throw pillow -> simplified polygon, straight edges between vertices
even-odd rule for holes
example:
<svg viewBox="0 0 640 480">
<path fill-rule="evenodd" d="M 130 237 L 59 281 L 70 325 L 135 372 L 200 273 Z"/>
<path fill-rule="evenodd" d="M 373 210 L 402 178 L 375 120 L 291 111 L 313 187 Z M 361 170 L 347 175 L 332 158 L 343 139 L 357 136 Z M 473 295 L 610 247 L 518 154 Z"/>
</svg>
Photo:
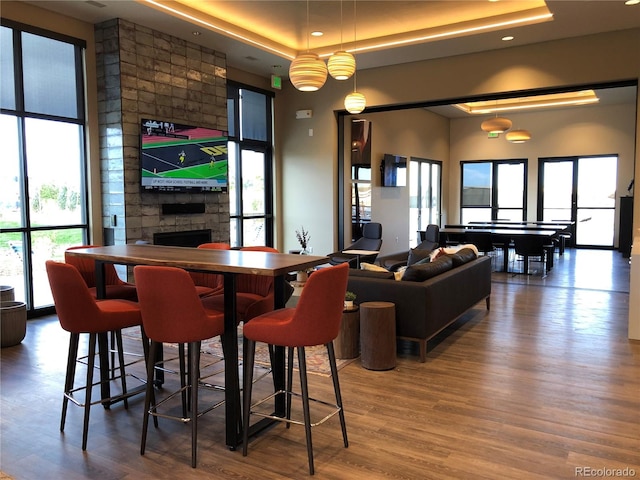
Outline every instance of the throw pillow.
<svg viewBox="0 0 640 480">
<path fill-rule="evenodd" d="M 452 269 L 453 267 L 453 262 L 451 258 L 445 255 L 429 263 L 409 266 L 405 271 L 401 281 L 410 281 L 419 282 L 427 280 Z"/>
<path fill-rule="evenodd" d="M 406 266 L 401 266 L 403 267 L 399 267 L 398 270 L 394 272 L 394 277 L 396 281 L 397 281 L 401 280 L 405 272 L 408 267 Z"/>
<path fill-rule="evenodd" d="M 450 254 L 454 268 L 474 260 L 477 258 L 477 254 L 473 249 L 469 248 L 464 248 L 457 251 L 456 253 Z"/>
<path fill-rule="evenodd" d="M 369 263 L 364 262 L 360 262 L 360 269 L 364 270 L 382 272 L 387 272 L 389 271 L 385 268 L 381 266 Z"/>
<path fill-rule="evenodd" d="M 421 261 L 425 259 L 425 258 L 430 259 L 431 251 L 417 248 L 413 248 L 415 249 L 410 249 L 407 261 L 407 266 L 410 266 Z"/>
</svg>

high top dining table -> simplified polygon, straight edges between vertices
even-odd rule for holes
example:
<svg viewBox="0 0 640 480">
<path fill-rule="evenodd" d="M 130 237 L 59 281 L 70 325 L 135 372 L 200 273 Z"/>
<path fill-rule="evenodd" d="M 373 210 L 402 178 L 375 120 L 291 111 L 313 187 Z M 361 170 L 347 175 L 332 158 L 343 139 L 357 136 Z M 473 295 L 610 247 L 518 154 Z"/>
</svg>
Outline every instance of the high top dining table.
<svg viewBox="0 0 640 480">
<path fill-rule="evenodd" d="M 234 451 L 241 442 L 241 424 L 237 326 L 236 319 L 236 274 L 264 275 L 274 277 L 274 286 L 275 308 L 285 307 L 285 276 L 290 272 L 308 269 L 328 262 L 328 257 L 238 250 L 219 250 L 151 245 L 116 245 L 110 246 L 70 250 L 71 255 L 94 259 L 96 264 L 96 284 L 98 298 L 105 298 L 104 264 L 172 266 L 192 271 L 223 274 L 224 280 L 224 316 L 225 400 L 226 445 Z M 284 348 L 277 348 L 273 368 L 274 381 L 276 389 L 284 388 L 285 379 Z M 285 411 L 284 399 L 278 399 L 275 405 L 276 415 L 284 416 Z M 251 426 L 256 431 L 266 427 L 268 422 L 263 420 Z M 107 355 L 105 335 L 100 355 Z M 103 389 L 102 398 L 109 398 L 109 391 Z M 108 369 L 101 369 L 101 375 L 108 375 Z"/>
</svg>

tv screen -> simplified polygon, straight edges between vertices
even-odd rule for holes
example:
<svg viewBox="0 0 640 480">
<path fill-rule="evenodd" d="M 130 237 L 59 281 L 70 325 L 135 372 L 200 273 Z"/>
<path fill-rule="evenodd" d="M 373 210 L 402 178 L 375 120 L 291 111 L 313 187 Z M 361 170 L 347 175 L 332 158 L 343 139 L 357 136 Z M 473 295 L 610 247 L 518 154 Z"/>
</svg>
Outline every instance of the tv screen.
<svg viewBox="0 0 640 480">
<path fill-rule="evenodd" d="M 226 132 L 207 128 L 179 124 L 160 120 L 141 119 L 141 187 L 146 191 L 183 192 L 226 191 L 228 186 L 228 156 Z"/>
<path fill-rule="evenodd" d="M 395 155 L 385 154 L 381 166 L 382 182 L 382 186 L 387 187 L 393 187 L 406 186 L 407 161 L 406 157 Z"/>
</svg>

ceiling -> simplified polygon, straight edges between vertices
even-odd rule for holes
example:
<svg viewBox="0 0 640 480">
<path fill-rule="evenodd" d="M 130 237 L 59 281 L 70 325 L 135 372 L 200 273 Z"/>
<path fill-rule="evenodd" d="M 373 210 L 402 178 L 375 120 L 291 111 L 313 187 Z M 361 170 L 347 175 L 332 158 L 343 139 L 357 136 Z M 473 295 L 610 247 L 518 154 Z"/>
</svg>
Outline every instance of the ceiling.
<svg viewBox="0 0 640 480">
<path fill-rule="evenodd" d="M 626 5 L 624 0 L 492 0 L 447 0 L 443 1 L 359 0 L 330 1 L 320 0 L 251 1 L 239 0 L 20 0 L 91 23 L 97 23 L 114 18 L 121 18 L 226 53 L 228 66 L 263 76 L 274 74 L 287 77 L 290 62 L 298 52 L 310 50 L 325 58 L 341 48 L 355 53 L 358 70 L 430 59 L 498 49 L 604 32 L 640 27 L 640 4 Z M 320 37 L 313 37 L 307 34 L 317 30 L 325 33 Z M 501 40 L 506 34 L 515 37 L 510 41 Z"/>
<path fill-rule="evenodd" d="M 596 33 L 640 27 L 640 5 L 626 6 L 624 0 L 546 0 L 500 0 L 453 0 L 443 1 L 357 0 L 356 5 L 356 58 L 359 70 L 415 61 L 510 47 Z M 289 63 L 298 51 L 307 51 L 307 38 L 311 52 L 329 55 L 340 47 L 341 36 L 345 49 L 353 50 L 354 30 L 354 1 L 296 0 L 275 1 L 263 0 L 181 0 L 177 1 L 149 0 L 35 0 L 28 3 L 95 24 L 113 18 L 122 18 L 226 53 L 228 66 L 265 76 L 276 73 L 287 77 Z M 533 24 L 496 27 L 458 35 L 447 35 L 448 30 L 474 27 L 547 13 L 553 18 Z M 192 18 L 236 32 L 279 52 L 238 40 L 194 20 L 189 21 L 160 8 L 158 4 L 187 12 Z M 384 40 L 400 41 L 410 37 L 426 36 L 434 34 L 443 36 L 383 49 L 361 50 Z M 306 31 L 324 31 L 323 37 L 308 37 Z M 513 35 L 515 39 L 507 42 L 500 40 L 504 35 Z M 307 6 L 309 13 L 309 25 L 307 29 Z"/>
</svg>

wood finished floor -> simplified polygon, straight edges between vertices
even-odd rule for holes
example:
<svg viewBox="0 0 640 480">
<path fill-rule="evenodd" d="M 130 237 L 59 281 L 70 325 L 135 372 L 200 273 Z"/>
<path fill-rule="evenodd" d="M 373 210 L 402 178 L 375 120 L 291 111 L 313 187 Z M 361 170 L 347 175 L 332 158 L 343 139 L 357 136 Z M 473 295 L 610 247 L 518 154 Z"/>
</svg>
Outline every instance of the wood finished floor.
<svg viewBox="0 0 640 480">
<path fill-rule="evenodd" d="M 559 260 L 547 278 L 494 273 L 490 313 L 480 304 L 430 344 L 426 363 L 417 363 L 417 350 L 410 344 L 400 343 L 396 370 L 381 372 L 363 370 L 358 359 L 340 371 L 350 445 L 343 449 L 337 417 L 313 430 L 317 479 L 553 479 L 576 478 L 576 468 L 630 469 L 640 478 L 640 342 L 627 340 L 629 265 L 616 251 L 570 251 Z M 222 409 L 208 413 L 200 422 L 198 468 L 190 468 L 190 427 L 161 419 L 160 430 L 150 429 L 146 454 L 140 457 L 139 446 L 142 417 L 142 397 L 133 399 L 128 410 L 116 405 L 109 412 L 97 406 L 92 411 L 87 452 L 80 450 L 82 410 L 70 405 L 65 433 L 59 433 L 61 398 L 68 340 L 55 317 L 29 321 L 27 337 L 20 346 L 1 349 L 1 446 L 0 470 L 16 479 L 201 479 L 300 479 L 308 476 L 303 428 L 295 426 L 288 430 L 279 425 L 250 442 L 248 457 L 224 447 Z M 330 378 L 312 375 L 310 389 L 315 399 L 331 393 Z"/>
</svg>

